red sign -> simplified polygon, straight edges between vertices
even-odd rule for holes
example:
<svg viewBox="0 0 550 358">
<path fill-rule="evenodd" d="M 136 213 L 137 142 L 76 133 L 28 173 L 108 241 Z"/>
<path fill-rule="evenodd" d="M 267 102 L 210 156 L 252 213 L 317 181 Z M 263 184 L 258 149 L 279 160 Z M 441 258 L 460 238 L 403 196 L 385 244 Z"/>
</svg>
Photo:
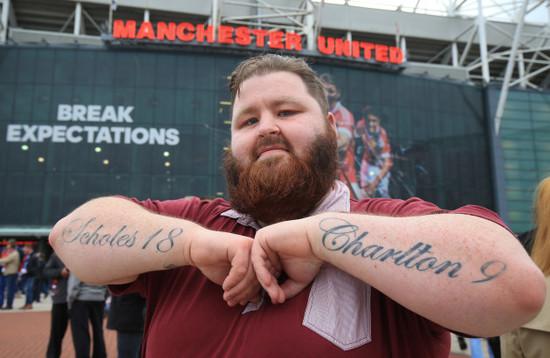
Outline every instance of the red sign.
<svg viewBox="0 0 550 358">
<path fill-rule="evenodd" d="M 138 29 L 134 20 L 125 21 L 121 20 L 114 20 L 113 37 L 120 39 L 141 39 L 188 42 L 193 41 L 200 43 L 236 44 L 240 46 L 246 46 L 253 45 L 260 48 L 264 47 L 294 51 L 302 51 L 301 35 L 295 33 L 260 29 L 251 29 L 247 27 L 218 26 L 217 30 L 211 25 L 206 26 L 202 24 L 194 25 L 190 23 L 172 23 L 158 22 L 155 30 L 151 22 L 143 22 Z M 389 46 L 364 42 L 344 40 L 337 38 L 319 36 L 317 40 L 318 50 L 321 54 L 353 58 L 363 58 L 367 60 L 373 59 L 379 62 L 397 64 L 403 63 L 403 54 L 400 48 Z"/>
</svg>

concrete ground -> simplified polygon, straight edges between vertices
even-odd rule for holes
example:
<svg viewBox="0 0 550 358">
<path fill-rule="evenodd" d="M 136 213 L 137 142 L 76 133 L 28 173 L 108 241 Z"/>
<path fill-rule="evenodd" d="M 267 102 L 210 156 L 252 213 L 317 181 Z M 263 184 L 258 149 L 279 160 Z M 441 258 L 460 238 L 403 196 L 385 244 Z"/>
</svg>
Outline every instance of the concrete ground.
<svg viewBox="0 0 550 358">
<path fill-rule="evenodd" d="M 40 303 L 33 303 L 33 309 L 27 310 L 22 310 L 18 308 L 24 306 L 24 298 L 16 298 L 13 310 L 0 310 L 0 356 L 8 358 L 40 358 L 45 357 L 49 338 L 51 306 L 51 299 L 48 297 Z M 107 350 L 107 357 L 115 358 L 117 355 L 116 348 L 116 332 L 105 328 L 104 331 L 104 337 Z M 64 338 L 61 358 L 72 358 L 75 356 L 70 329 L 69 327 Z"/>
</svg>

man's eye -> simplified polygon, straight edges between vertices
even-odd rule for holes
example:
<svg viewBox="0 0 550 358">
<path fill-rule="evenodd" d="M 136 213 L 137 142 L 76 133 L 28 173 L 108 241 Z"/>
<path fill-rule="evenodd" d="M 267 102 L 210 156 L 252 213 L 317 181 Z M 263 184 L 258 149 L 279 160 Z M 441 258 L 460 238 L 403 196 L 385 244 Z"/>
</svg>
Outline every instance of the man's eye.
<svg viewBox="0 0 550 358">
<path fill-rule="evenodd" d="M 259 121 L 255 118 L 252 118 L 243 122 L 243 127 L 252 125 L 258 122 Z"/>
<path fill-rule="evenodd" d="M 295 112 L 296 111 L 288 110 L 284 110 L 279 112 L 279 116 L 285 117 L 293 115 Z"/>
</svg>

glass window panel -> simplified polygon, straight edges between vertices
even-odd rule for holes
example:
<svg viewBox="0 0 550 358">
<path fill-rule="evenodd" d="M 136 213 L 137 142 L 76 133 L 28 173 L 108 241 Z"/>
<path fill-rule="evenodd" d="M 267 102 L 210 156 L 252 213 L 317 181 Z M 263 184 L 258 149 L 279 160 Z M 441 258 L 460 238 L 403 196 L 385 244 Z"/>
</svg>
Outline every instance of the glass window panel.
<svg viewBox="0 0 550 358">
<path fill-rule="evenodd" d="M 154 115 L 155 108 L 160 105 L 159 99 L 155 92 L 155 90 L 150 88 L 145 88 L 137 87 L 136 92 L 135 107 L 133 113 L 133 117 L 136 123 L 153 123 Z"/>
<path fill-rule="evenodd" d="M 127 196 L 139 198 L 137 199 L 144 200 L 148 198 L 152 198 L 151 194 L 152 183 L 152 179 L 151 175 L 147 174 L 137 174 L 134 170 L 134 175 L 131 176 L 130 183 L 130 191 Z"/>
<path fill-rule="evenodd" d="M 17 82 L 17 69 L 19 51 L 13 50 L 4 51 L 0 52 L 0 73 L 2 74 L 0 77 L 0 84 L 10 83 L 11 84 Z"/>
<path fill-rule="evenodd" d="M 172 199 L 172 185 L 173 185 L 171 176 L 165 175 L 153 175 L 152 180 L 152 186 L 151 197 L 157 198 L 159 200 L 163 200 Z"/>
<path fill-rule="evenodd" d="M 217 83 L 217 79 L 215 73 L 216 72 L 211 70 L 216 67 L 215 60 L 213 56 L 197 55 L 197 60 L 195 68 L 195 72 L 192 74 L 195 78 L 194 81 L 196 89 L 213 90 Z"/>
<path fill-rule="evenodd" d="M 136 85 L 136 82 L 138 70 L 138 65 L 137 54 L 130 52 L 117 52 L 116 62 L 115 68 L 114 75 L 114 83 L 118 86 L 130 86 L 132 87 Z M 107 66 L 111 65 L 109 63 Z"/>
<path fill-rule="evenodd" d="M 15 106 L 14 108 L 17 118 L 25 121 L 29 121 L 32 117 L 31 110 L 32 112 L 33 85 L 21 85 L 16 86 L 15 99 Z"/>
<path fill-rule="evenodd" d="M 54 70 L 54 79 L 55 83 L 60 84 L 70 84 L 74 83 L 75 77 L 75 50 L 57 50 L 55 55 Z"/>
<path fill-rule="evenodd" d="M 195 89 L 195 75 L 196 71 L 195 64 L 196 60 L 195 56 L 177 56 L 177 64 L 175 68 L 175 72 L 176 86 L 178 88 L 191 89 Z M 232 72 L 228 72 L 229 74 Z"/>
<path fill-rule="evenodd" d="M 155 67 L 156 67 L 155 63 L 156 57 L 154 53 L 136 53 L 135 56 L 136 65 L 137 69 L 136 74 L 136 85 L 139 87 L 155 87 Z"/>
<path fill-rule="evenodd" d="M 4 175 L 2 188 L 4 192 L 3 199 L 0 203 L 0 212 L 3 212 L 0 216 L 0 222 L 4 225 L 12 225 L 23 224 L 29 217 L 25 212 L 25 205 L 14 205 L 14 203 L 22 203 L 25 194 L 26 188 L 25 182 L 27 174 L 20 171 L 16 173 L 12 171 Z"/>
<path fill-rule="evenodd" d="M 117 62 L 117 53 L 108 51 L 103 51 L 99 52 L 95 58 L 94 75 L 92 78 L 95 84 L 99 85 L 110 86 L 115 85 L 115 73 L 118 69 Z M 117 81 L 116 85 L 125 85 L 122 83 L 118 83 Z M 127 82 L 133 81 L 129 78 Z M 119 66 L 123 68 L 123 65 Z M 125 77 L 122 74 L 121 77 Z"/>
<path fill-rule="evenodd" d="M 88 86 L 82 86 L 78 85 L 73 87 L 73 91 L 72 95 L 73 99 L 70 103 L 75 104 L 84 105 L 86 108 L 86 114 L 84 114 L 84 118 L 88 118 L 88 106 L 102 103 L 94 100 L 94 87 Z M 106 91 L 99 91 L 99 93 L 103 93 Z"/>
<path fill-rule="evenodd" d="M 181 174 L 191 175 L 193 172 L 192 162 L 193 158 L 193 141 L 194 135 L 192 127 L 185 126 L 180 131 L 180 142 L 176 148 L 171 152 L 173 152 L 170 156 L 172 172 L 176 175 L 183 175 Z"/>
<path fill-rule="evenodd" d="M 156 59 L 156 74 L 155 79 L 157 88 L 166 88 L 173 89 L 175 86 L 176 75 L 175 77 L 176 63 L 177 59 L 173 54 L 169 54 L 159 53 Z"/>
<path fill-rule="evenodd" d="M 174 125 L 175 94 L 174 90 L 162 89 L 157 89 L 155 94 L 156 98 L 157 104 L 154 109 L 154 123 L 157 125 L 165 125 L 167 124 Z"/>
<path fill-rule="evenodd" d="M 96 62 L 96 51 L 77 51 L 75 54 L 75 59 L 76 63 L 75 70 L 75 83 L 81 85 L 90 85 L 94 83 L 94 78 Z"/>
<path fill-rule="evenodd" d="M 17 64 L 17 71 L 16 78 L 18 83 L 26 83 L 30 84 L 34 82 L 34 77 L 36 57 L 36 50 L 32 49 L 22 49 L 19 52 L 19 56 Z M 6 73 L 0 67 L 0 74 L 1 72 L 3 77 Z"/>
<path fill-rule="evenodd" d="M 115 105 L 114 94 L 114 89 L 110 87 L 101 87 L 98 86 L 94 87 L 86 87 L 94 90 L 90 92 L 89 101 L 82 103 L 88 105 L 94 104 L 92 105 L 101 105 L 101 115 L 103 115 L 103 111 L 105 111 L 106 106 L 113 106 Z M 115 110 L 118 111 L 118 106 L 115 106 Z M 110 120 L 109 123 L 113 123 Z"/>
<path fill-rule="evenodd" d="M 0 122 L 6 122 L 13 121 L 12 113 L 15 102 L 15 98 L 14 87 L 12 84 L 0 84 Z"/>
<path fill-rule="evenodd" d="M 42 225 L 46 225 L 55 222 L 67 214 L 67 209 L 63 205 L 65 189 L 65 182 L 66 178 L 65 173 L 50 172 L 45 176 L 44 185 L 44 191 L 43 216 Z"/>
<path fill-rule="evenodd" d="M 54 77 L 56 57 L 56 51 L 49 49 L 40 49 L 37 53 L 37 59 L 35 65 L 35 79 L 36 83 L 46 84 L 49 85 L 53 83 Z"/>
<path fill-rule="evenodd" d="M 54 122 L 57 118 L 57 114 L 53 117 L 51 117 L 51 99 L 52 85 L 36 84 L 34 88 L 32 108 L 32 122 Z"/>
</svg>

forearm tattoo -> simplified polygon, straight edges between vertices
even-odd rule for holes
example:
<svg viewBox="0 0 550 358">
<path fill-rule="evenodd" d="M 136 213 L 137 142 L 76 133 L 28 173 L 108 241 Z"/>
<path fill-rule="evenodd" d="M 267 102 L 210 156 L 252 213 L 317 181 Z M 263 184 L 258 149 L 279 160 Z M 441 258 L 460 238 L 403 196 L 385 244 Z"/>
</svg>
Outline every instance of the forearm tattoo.
<svg viewBox="0 0 550 358">
<path fill-rule="evenodd" d="M 76 243 L 87 246 L 103 246 L 123 248 L 138 248 L 142 250 L 152 250 L 161 253 L 165 253 L 169 251 L 174 247 L 175 241 L 183 232 L 183 228 L 178 227 L 170 229 L 159 229 L 152 234 L 147 234 L 130 228 L 126 225 L 122 225 L 110 233 L 103 225 L 96 222 L 97 218 L 94 217 L 86 221 L 82 219 L 76 219 L 72 221 L 63 229 L 62 238 L 63 244 L 71 244 Z"/>
<path fill-rule="evenodd" d="M 407 269 L 422 272 L 431 272 L 436 275 L 446 275 L 450 278 L 457 278 L 464 265 L 461 261 L 452 261 L 438 257 L 432 250 L 432 245 L 422 242 L 418 242 L 405 250 L 384 246 L 378 243 L 368 243 L 367 238 L 370 233 L 366 231 L 360 232 L 358 226 L 340 218 L 327 218 L 320 221 L 319 226 L 323 233 L 322 244 L 328 250 L 341 253 L 346 255 L 357 256 L 374 261 L 391 263 L 397 266 L 402 266 Z M 475 283 L 490 281 L 501 275 L 508 268 L 504 262 L 497 260 L 485 262 L 480 269 L 480 278 L 470 282 Z"/>
</svg>

